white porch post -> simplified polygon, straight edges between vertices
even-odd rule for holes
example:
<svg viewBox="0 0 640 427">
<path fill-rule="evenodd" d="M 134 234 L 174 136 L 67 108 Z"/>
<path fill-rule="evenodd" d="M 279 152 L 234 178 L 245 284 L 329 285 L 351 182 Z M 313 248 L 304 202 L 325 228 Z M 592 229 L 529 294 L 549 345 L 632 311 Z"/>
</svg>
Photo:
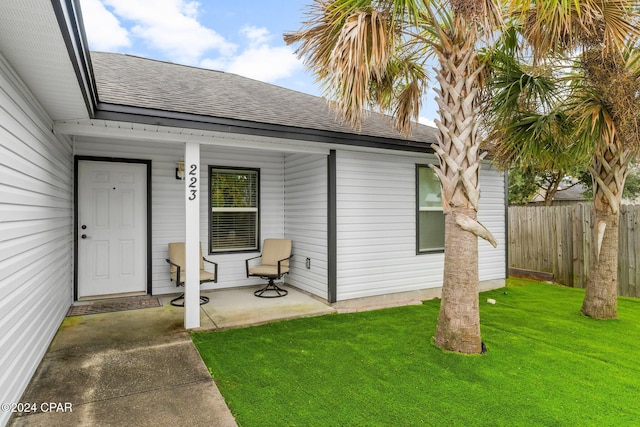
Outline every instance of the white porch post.
<svg viewBox="0 0 640 427">
<path fill-rule="evenodd" d="M 186 272 L 185 287 L 185 306 L 184 328 L 188 329 L 200 327 L 200 290 L 199 275 L 200 265 L 199 261 L 200 253 L 200 156 L 200 144 L 188 141 L 185 145 L 185 226 L 185 267 Z"/>
</svg>

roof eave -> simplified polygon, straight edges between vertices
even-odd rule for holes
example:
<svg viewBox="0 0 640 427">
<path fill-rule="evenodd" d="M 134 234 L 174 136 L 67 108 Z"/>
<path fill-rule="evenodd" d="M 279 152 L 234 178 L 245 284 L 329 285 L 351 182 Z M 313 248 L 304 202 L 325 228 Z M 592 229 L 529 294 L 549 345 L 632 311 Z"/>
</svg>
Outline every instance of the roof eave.
<svg viewBox="0 0 640 427">
<path fill-rule="evenodd" d="M 82 93 L 89 117 L 93 117 L 98 101 L 97 92 L 89 54 L 88 44 L 85 33 L 80 4 L 80 0 L 50 0 L 63 38 Z"/>
<path fill-rule="evenodd" d="M 434 153 L 429 143 L 397 138 L 397 139 L 378 137 L 363 134 L 338 132 L 281 125 L 218 117 L 207 116 L 178 112 L 159 110 L 108 103 L 98 102 L 95 111 L 94 118 L 104 120 L 130 122 L 172 127 L 180 127 L 228 133 L 271 137 L 334 144 L 382 149 L 386 149 L 425 153 Z"/>
</svg>

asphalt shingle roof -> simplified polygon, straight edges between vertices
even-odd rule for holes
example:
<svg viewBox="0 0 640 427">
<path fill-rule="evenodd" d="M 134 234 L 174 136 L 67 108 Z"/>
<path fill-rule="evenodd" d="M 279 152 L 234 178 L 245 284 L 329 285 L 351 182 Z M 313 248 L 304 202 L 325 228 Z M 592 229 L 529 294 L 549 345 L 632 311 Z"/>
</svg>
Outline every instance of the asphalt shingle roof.
<svg viewBox="0 0 640 427">
<path fill-rule="evenodd" d="M 394 130 L 389 117 L 378 113 L 371 113 L 359 131 L 339 121 L 329 108 L 325 99 L 229 73 L 181 65 L 123 54 L 91 52 L 91 58 L 99 100 L 102 103 L 215 118 L 229 119 L 255 123 L 259 129 L 260 124 L 276 125 L 294 128 L 309 129 L 408 141 L 427 146 L 436 141 L 436 129 L 423 125 L 416 125 L 411 136 L 406 138 Z"/>
</svg>

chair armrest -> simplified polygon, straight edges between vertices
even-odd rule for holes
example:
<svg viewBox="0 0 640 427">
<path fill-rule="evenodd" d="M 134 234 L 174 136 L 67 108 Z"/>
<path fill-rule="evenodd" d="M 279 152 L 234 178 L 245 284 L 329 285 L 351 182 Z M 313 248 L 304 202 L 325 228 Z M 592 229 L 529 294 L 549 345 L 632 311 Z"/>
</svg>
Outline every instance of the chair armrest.
<svg viewBox="0 0 640 427">
<path fill-rule="evenodd" d="M 294 255 L 292 253 L 289 257 L 279 260 L 278 261 L 278 270 L 277 270 L 279 278 L 281 275 L 281 264 L 283 261 L 291 259 Z"/>
<path fill-rule="evenodd" d="M 166 259 L 167 262 L 171 265 L 176 267 L 177 268 L 176 277 L 176 286 L 179 286 L 180 284 L 180 277 L 181 266 L 170 261 L 170 259 Z"/>
<path fill-rule="evenodd" d="M 248 278 L 249 276 L 249 261 L 252 260 L 259 258 L 261 258 L 261 255 L 254 257 L 245 260 L 246 277 Z"/>
<path fill-rule="evenodd" d="M 218 277 L 218 264 L 203 257 L 203 261 L 214 265 L 214 277 L 215 275 L 214 283 L 217 283 Z"/>
</svg>

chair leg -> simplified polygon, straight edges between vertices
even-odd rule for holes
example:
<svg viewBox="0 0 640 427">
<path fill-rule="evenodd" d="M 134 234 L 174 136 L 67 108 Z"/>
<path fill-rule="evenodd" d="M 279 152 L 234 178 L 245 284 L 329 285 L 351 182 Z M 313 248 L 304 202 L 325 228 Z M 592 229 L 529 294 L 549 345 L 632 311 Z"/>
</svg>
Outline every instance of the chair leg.
<svg viewBox="0 0 640 427">
<path fill-rule="evenodd" d="M 263 288 L 254 292 L 255 296 L 263 298 L 274 298 L 283 297 L 287 295 L 288 291 L 279 287 L 274 283 L 274 279 L 270 277 L 268 284 Z M 265 292 L 275 292 L 275 295 L 271 294 L 264 295 Z"/>
<path fill-rule="evenodd" d="M 178 297 L 170 301 L 170 304 L 177 307 L 184 307 L 184 293 Z M 202 305 L 208 303 L 210 299 L 206 296 L 200 296 L 200 305 Z M 182 300 L 182 303 L 178 302 L 178 301 Z"/>
</svg>

